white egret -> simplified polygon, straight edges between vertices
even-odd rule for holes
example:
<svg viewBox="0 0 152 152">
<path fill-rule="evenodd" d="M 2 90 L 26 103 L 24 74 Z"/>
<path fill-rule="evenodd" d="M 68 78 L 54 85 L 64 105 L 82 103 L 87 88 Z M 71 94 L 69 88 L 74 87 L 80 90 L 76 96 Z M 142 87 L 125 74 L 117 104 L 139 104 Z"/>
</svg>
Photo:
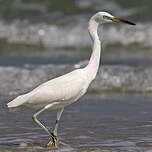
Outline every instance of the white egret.
<svg viewBox="0 0 152 152">
<path fill-rule="evenodd" d="M 93 42 L 93 49 L 91 57 L 87 66 L 83 68 L 79 69 L 77 69 L 71 72 L 64 75 L 48 81 L 42 84 L 30 92 L 19 96 L 12 101 L 7 104 L 11 111 L 12 110 L 17 110 L 23 108 L 31 108 L 36 110 L 37 111 L 32 117 L 35 123 L 37 123 L 50 137 L 51 138 L 47 145 L 48 146 L 53 145 L 51 146 L 57 147 L 58 143 L 57 139 L 57 135 L 58 123 L 60 119 L 61 115 L 63 111 L 66 106 L 71 104 L 76 101 L 82 96 L 85 94 L 90 84 L 95 78 L 99 67 L 100 57 L 101 47 L 101 43 L 98 36 L 98 26 L 104 23 L 108 22 L 123 23 L 132 25 L 136 25 L 134 23 L 121 19 L 117 18 L 106 12 L 98 12 L 94 16 L 93 15 L 89 21 L 88 29 Z M 50 132 L 37 118 L 38 115 L 45 110 L 57 110 L 57 117 L 54 130 L 53 132 Z"/>
</svg>

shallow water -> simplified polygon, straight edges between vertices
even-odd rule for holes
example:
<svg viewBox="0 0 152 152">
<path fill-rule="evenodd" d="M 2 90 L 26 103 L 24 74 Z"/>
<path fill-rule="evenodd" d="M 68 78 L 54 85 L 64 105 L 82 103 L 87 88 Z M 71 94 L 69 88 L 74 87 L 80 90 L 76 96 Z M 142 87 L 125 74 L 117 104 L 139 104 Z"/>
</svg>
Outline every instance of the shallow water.
<svg viewBox="0 0 152 152">
<path fill-rule="evenodd" d="M 82 99 L 78 102 L 66 108 L 63 114 L 63 116 L 60 122 L 59 133 L 60 145 L 58 151 L 77 151 L 81 152 L 90 151 L 113 152 L 117 151 L 124 152 L 147 152 L 152 149 L 152 123 L 151 119 L 152 113 L 151 108 L 152 104 L 151 100 L 151 96 L 139 95 L 122 95 L 122 96 L 114 94 L 105 95 L 94 95 L 88 94 Z M 1 99 L 0 106 L 3 107 L 0 113 L 0 150 L 5 152 L 22 151 L 49 151 L 51 150 L 44 147 L 48 140 L 48 136 L 37 126 L 33 122 L 31 118 L 33 111 L 27 110 L 23 110 L 18 112 L 12 113 L 9 112 L 5 104 L 8 102 Z M 50 128 L 52 128 L 55 120 L 56 116 L 55 112 L 48 112 L 41 113 L 40 119 Z"/>
</svg>

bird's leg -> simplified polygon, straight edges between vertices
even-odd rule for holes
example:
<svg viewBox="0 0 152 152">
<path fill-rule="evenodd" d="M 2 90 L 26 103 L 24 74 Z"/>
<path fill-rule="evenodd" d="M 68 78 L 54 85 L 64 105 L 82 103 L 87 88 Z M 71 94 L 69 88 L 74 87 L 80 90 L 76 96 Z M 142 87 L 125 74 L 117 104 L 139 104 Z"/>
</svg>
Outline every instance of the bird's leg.
<svg viewBox="0 0 152 152">
<path fill-rule="evenodd" d="M 59 123 L 59 121 L 63 112 L 64 108 L 63 108 L 57 111 L 57 118 L 55 123 L 55 127 L 53 132 L 56 137 L 57 135 L 57 131 Z"/>
<path fill-rule="evenodd" d="M 51 137 L 51 139 L 47 145 L 50 146 L 51 144 L 55 147 L 59 146 L 58 145 L 57 136 L 57 131 L 59 123 L 59 121 L 61 117 L 62 113 L 64 109 L 63 107 L 62 109 L 58 110 L 57 113 L 57 118 L 55 123 L 55 127 L 53 133 L 54 137 Z M 54 138 L 55 137 L 57 138 Z M 54 141 L 54 142 L 53 143 L 53 141 Z M 53 145 L 54 144 L 56 145 Z"/>
<path fill-rule="evenodd" d="M 37 118 L 38 115 L 46 109 L 44 108 L 42 109 L 36 113 L 32 116 L 33 121 L 39 125 L 51 138 L 56 140 L 56 138 L 53 133 L 49 132 L 49 131 Z M 55 142 L 53 141 L 52 141 L 53 143 Z"/>
</svg>

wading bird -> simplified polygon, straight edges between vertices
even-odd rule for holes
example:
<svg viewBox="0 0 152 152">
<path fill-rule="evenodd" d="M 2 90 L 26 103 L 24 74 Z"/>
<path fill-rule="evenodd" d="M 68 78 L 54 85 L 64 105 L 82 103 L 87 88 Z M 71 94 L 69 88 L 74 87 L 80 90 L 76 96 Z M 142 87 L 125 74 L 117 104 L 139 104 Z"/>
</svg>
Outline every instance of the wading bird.
<svg viewBox="0 0 152 152">
<path fill-rule="evenodd" d="M 39 125 L 50 137 L 50 140 L 47 145 L 48 146 L 52 145 L 53 147 L 57 147 L 58 145 L 57 134 L 58 124 L 62 113 L 65 107 L 71 104 L 76 101 L 86 93 L 88 88 L 90 84 L 95 78 L 99 67 L 100 57 L 101 47 L 101 43 L 98 36 L 98 29 L 99 25 L 100 25 L 107 22 L 124 23 L 126 24 L 135 25 L 134 23 L 118 18 L 117 18 L 106 12 L 99 12 L 94 15 L 94 17 L 93 15 L 89 21 L 88 29 L 93 42 L 93 50 L 88 64 L 85 68 L 77 69 L 71 72 L 64 75 L 48 81 L 42 84 L 28 93 L 19 96 L 12 101 L 7 104 L 11 111 L 12 110 L 17 110 L 23 108 L 31 108 L 36 110 L 36 112 L 33 116 L 33 121 Z M 50 132 L 37 118 L 38 115 L 45 110 L 57 110 L 57 117 L 54 130 L 53 132 Z"/>
</svg>

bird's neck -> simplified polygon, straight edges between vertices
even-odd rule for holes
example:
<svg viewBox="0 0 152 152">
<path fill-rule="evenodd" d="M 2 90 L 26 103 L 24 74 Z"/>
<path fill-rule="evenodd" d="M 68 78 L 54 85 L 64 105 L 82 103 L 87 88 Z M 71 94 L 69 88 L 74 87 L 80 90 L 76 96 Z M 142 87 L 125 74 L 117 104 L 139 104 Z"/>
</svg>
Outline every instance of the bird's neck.
<svg viewBox="0 0 152 152">
<path fill-rule="evenodd" d="M 90 19 L 88 28 L 92 41 L 93 41 L 93 45 L 92 52 L 88 65 L 86 67 L 87 73 L 90 75 L 88 76 L 90 79 L 91 82 L 94 78 L 95 80 L 96 75 L 98 71 L 100 60 L 101 46 L 100 41 L 98 35 L 98 25 L 99 25 L 96 21 L 92 20 L 91 21 Z"/>
</svg>

